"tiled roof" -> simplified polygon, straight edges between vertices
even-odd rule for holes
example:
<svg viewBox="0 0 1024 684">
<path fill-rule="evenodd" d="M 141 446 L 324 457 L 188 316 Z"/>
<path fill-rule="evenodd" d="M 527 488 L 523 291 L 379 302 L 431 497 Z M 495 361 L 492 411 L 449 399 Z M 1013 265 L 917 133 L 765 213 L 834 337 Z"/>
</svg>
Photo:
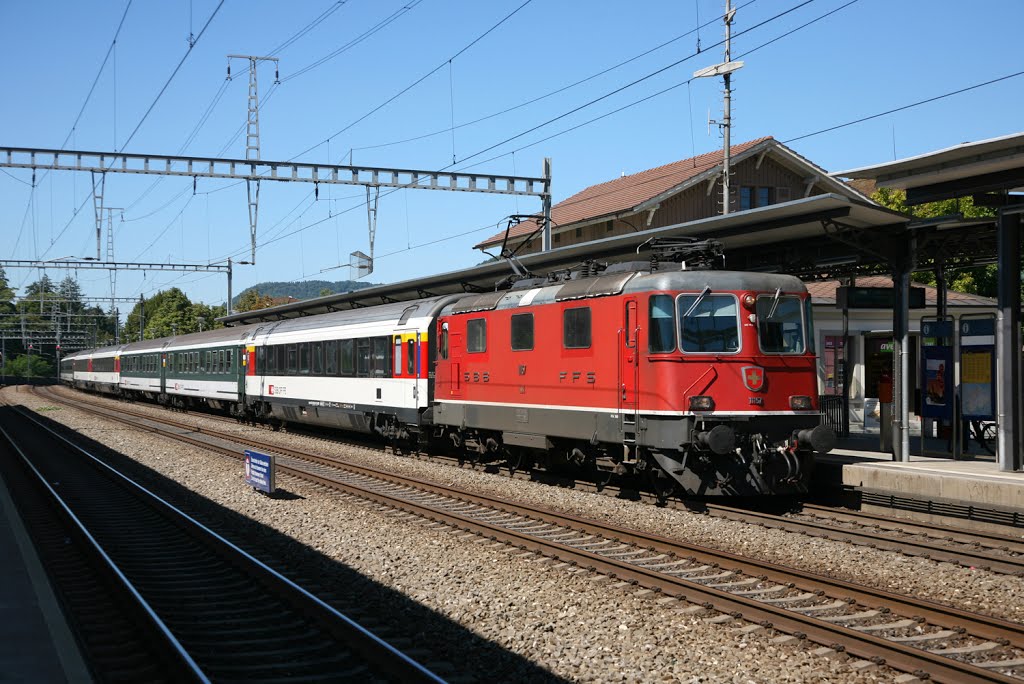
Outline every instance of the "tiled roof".
<svg viewBox="0 0 1024 684">
<path fill-rule="evenodd" d="M 809 282 L 805 283 L 814 304 L 836 304 L 836 292 L 840 284 L 838 280 L 826 280 L 828 281 Z M 947 290 L 947 304 L 951 307 L 994 307 L 998 304 L 995 299 L 977 295 Z M 892 278 L 887 276 L 858 276 L 855 285 L 863 287 L 882 287 L 889 288 L 894 286 Z M 926 305 L 933 307 L 937 304 L 937 289 L 933 286 L 920 283 L 912 283 L 912 287 L 921 287 L 925 289 L 925 299 Z"/>
<path fill-rule="evenodd" d="M 556 227 L 626 212 L 722 164 L 722 149 L 650 169 L 591 186 L 552 207 L 552 225 Z M 534 219 L 520 223 L 509 231 L 510 238 L 528 235 L 538 229 L 538 224 Z M 731 147 L 731 155 L 735 157 L 766 141 L 777 144 L 771 136 L 767 136 Z M 504 231 L 479 243 L 476 248 L 499 242 L 504 238 Z"/>
</svg>

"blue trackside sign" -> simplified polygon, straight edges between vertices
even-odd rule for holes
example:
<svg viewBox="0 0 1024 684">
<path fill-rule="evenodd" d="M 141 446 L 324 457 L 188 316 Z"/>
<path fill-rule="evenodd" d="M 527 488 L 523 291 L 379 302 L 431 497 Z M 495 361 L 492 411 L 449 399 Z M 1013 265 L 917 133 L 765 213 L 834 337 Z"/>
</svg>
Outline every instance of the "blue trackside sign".
<svg viewBox="0 0 1024 684">
<path fill-rule="evenodd" d="M 245 477 L 246 483 L 258 490 L 272 495 L 275 490 L 275 459 L 273 455 L 268 455 L 253 451 L 247 450 L 244 453 Z"/>
</svg>

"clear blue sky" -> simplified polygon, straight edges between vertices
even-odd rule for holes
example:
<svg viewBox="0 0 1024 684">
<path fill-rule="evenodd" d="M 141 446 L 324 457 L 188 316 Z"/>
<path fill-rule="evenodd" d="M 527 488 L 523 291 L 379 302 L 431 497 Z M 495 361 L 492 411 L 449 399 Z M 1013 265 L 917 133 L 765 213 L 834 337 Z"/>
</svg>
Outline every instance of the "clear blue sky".
<svg viewBox="0 0 1024 684">
<path fill-rule="evenodd" d="M 72 135 L 72 129 L 127 6 L 126 0 L 43 2 L 6 0 L 0 4 L 4 74 L 0 145 L 244 157 L 245 63 L 233 63 L 234 80 L 224 87 L 228 53 L 268 54 L 327 11 L 324 20 L 278 52 L 282 84 L 272 90 L 273 66 L 260 66 L 262 158 L 303 160 L 339 162 L 351 152 L 356 164 L 429 169 L 451 165 L 483 171 L 540 176 L 543 157 L 553 157 L 555 202 L 590 185 L 718 148 L 721 137 L 705 121 L 721 114 L 721 79 L 686 82 L 694 70 L 722 59 L 720 22 L 699 30 L 702 53 L 589 106 L 582 106 L 696 52 L 698 36 L 690 30 L 721 15 L 722 0 L 605 1 L 533 0 L 456 58 L 450 59 L 521 5 L 524 0 L 383 0 L 313 1 L 225 0 L 145 121 L 136 127 L 220 0 L 133 1 L 119 38 Z M 948 0 L 861 0 L 746 56 L 749 51 L 845 4 L 849 0 L 814 0 L 753 30 L 801 0 L 738 0 L 733 55 L 747 64 L 734 78 L 734 143 L 770 134 L 783 141 L 1023 70 L 1018 45 L 1024 2 L 1009 0 L 965 3 Z M 249 256 L 245 185 L 202 179 L 194 196 L 191 179 L 107 175 L 105 203 L 127 209 L 116 220 L 115 256 L 118 260 L 196 263 Z M 828 170 L 841 170 L 1023 130 L 1024 75 L 908 110 L 790 143 L 795 150 Z M 309 185 L 264 182 L 261 189 L 257 266 L 236 268 L 235 291 L 262 280 L 348 279 L 348 253 L 369 250 L 363 189 L 324 185 L 316 202 Z M 471 246 L 494 232 L 506 214 L 540 210 L 535 199 L 403 189 L 380 199 L 374 282 L 389 282 L 469 266 L 483 259 Z M 45 259 L 95 254 L 94 219 L 88 174 L 39 172 L 33 193 L 31 171 L 0 173 L 1 258 Z M 118 295 L 131 296 L 176 284 L 194 299 L 218 304 L 225 296 L 224 277 L 156 273 L 119 273 Z M 534 100 L 679 37 L 661 49 L 567 90 L 474 125 L 459 125 Z M 110 295 L 106 271 L 80 271 L 78 276 L 89 296 Z M 440 69 L 379 111 L 325 141 L 440 65 Z M 580 107 L 578 111 L 477 156 L 478 152 Z M 15 287 L 35 280 L 38 272 L 7 270 Z M 673 86 L 679 87 L 591 123 L 586 122 Z M 414 143 L 381 145 L 441 131 Z M 313 69 L 297 73 L 333 52 L 339 53 Z M 581 127 L 531 146 L 573 126 Z"/>
</svg>

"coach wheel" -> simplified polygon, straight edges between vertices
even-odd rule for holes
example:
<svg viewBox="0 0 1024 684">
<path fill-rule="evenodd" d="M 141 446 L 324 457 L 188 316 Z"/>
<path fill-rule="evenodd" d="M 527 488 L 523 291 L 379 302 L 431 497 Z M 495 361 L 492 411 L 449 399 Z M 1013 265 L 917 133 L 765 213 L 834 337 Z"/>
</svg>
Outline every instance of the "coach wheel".
<svg viewBox="0 0 1024 684">
<path fill-rule="evenodd" d="M 530 470 L 533 466 L 533 461 L 526 449 L 516 447 L 508 449 L 507 461 L 511 476 L 516 472 L 520 470 Z"/>
</svg>

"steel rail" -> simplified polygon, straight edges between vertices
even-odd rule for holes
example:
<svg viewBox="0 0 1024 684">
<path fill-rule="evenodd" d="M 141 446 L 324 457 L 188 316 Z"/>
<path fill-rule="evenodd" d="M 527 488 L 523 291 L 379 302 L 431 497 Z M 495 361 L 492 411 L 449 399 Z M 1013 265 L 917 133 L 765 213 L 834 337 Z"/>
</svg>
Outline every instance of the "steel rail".
<svg viewBox="0 0 1024 684">
<path fill-rule="evenodd" d="M 27 410 L 15 407 L 20 414 L 48 433 L 88 459 L 112 477 L 143 497 L 197 539 L 213 540 L 222 555 L 234 566 L 252 568 L 267 585 L 298 607 L 310 617 L 327 616 L 331 622 L 325 626 L 339 641 L 358 652 L 380 672 L 403 681 L 439 684 L 444 681 L 426 668 L 365 628 L 225 538 L 104 462 L 66 436 L 43 424 Z"/>
</svg>

